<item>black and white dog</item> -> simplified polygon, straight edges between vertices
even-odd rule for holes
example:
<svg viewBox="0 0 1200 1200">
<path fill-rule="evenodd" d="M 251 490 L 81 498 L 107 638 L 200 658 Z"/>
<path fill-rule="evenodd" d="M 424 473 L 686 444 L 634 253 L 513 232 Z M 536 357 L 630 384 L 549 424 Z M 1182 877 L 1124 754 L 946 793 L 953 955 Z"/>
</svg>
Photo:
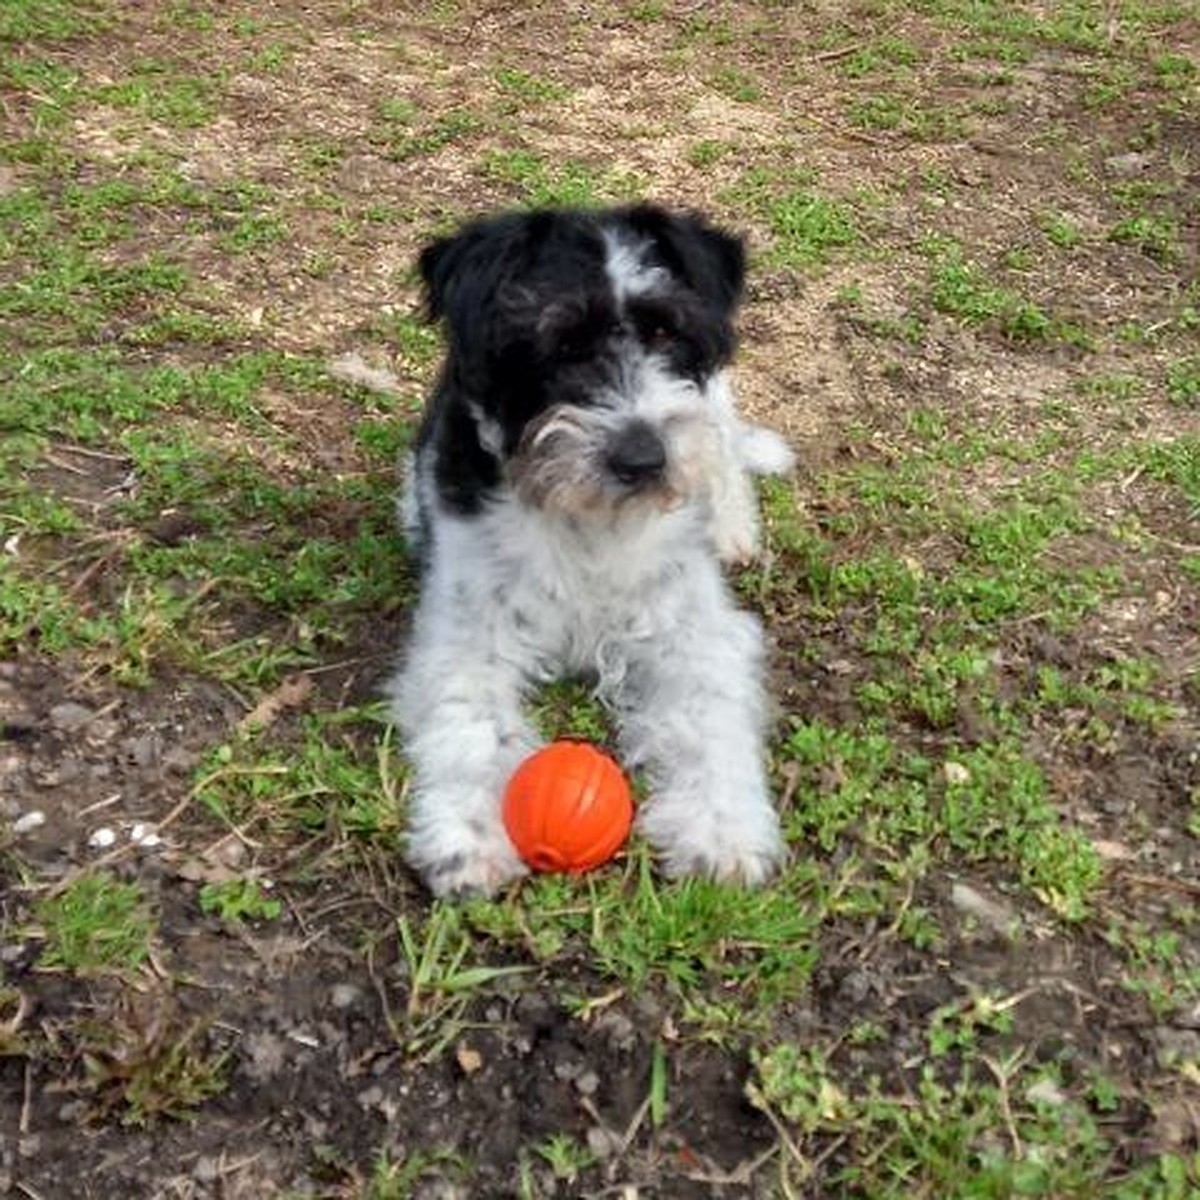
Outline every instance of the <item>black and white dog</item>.
<svg viewBox="0 0 1200 1200">
<path fill-rule="evenodd" d="M 420 260 L 431 316 L 445 322 L 449 351 L 409 466 L 402 509 L 409 536 L 424 562 L 422 592 L 404 665 L 391 685 L 394 712 L 414 768 L 408 855 L 435 893 L 489 892 L 525 871 L 503 828 L 499 805 L 507 777 L 540 741 L 521 709 L 533 687 L 563 675 L 588 676 L 616 718 L 624 765 L 644 768 L 651 792 L 638 821 L 670 874 L 698 873 L 755 884 L 781 860 L 782 841 L 765 774 L 762 639 L 758 621 L 734 605 L 720 563 L 753 555 L 759 530 L 751 475 L 786 472 L 793 455 L 777 435 L 739 420 L 725 370 L 734 350 L 733 318 L 745 277 L 743 243 L 699 218 L 646 205 L 599 211 L 534 211 L 482 219 L 427 247 Z"/>
</svg>

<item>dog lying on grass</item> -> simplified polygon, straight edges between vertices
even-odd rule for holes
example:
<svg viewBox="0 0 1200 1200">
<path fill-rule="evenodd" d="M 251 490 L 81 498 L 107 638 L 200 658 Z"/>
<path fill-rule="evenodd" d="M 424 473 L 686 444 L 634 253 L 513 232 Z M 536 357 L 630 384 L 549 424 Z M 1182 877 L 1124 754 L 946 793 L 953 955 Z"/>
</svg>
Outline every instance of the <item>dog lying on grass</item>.
<svg viewBox="0 0 1200 1200">
<path fill-rule="evenodd" d="M 743 243 L 700 218 L 642 205 L 595 211 L 545 210 L 484 218 L 429 246 L 419 259 L 431 317 L 444 321 L 449 349 L 409 463 L 402 505 L 407 534 L 423 565 L 422 589 L 406 657 L 390 688 L 393 711 L 414 768 L 408 856 L 436 895 L 492 891 L 526 871 L 503 829 L 499 805 L 506 780 L 540 740 L 523 712 L 523 700 L 539 685 L 562 675 L 588 676 L 615 717 L 623 762 L 644 770 L 651 790 L 638 822 L 668 871 L 758 883 L 779 863 L 784 847 L 766 779 L 762 632 L 756 618 L 735 606 L 721 564 L 750 557 L 757 547 L 758 519 L 752 476 L 790 470 L 792 453 L 777 435 L 738 418 L 727 372 L 735 347 L 733 317 L 744 285 Z"/>
</svg>

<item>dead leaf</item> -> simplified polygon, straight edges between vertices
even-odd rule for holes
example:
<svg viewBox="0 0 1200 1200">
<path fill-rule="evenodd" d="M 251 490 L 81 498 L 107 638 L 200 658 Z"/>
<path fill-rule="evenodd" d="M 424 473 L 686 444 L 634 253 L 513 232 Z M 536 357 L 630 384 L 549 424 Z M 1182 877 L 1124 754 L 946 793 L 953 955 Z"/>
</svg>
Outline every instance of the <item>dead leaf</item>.
<svg viewBox="0 0 1200 1200">
<path fill-rule="evenodd" d="M 311 677 L 305 673 L 286 677 L 274 691 L 264 696 L 254 708 L 239 721 L 237 730 L 244 732 L 251 728 L 264 729 L 274 723 L 286 710 L 301 707 L 312 694 L 314 687 Z"/>
<path fill-rule="evenodd" d="M 483 1067 L 483 1056 L 479 1051 L 465 1043 L 460 1043 L 456 1050 L 456 1059 L 460 1068 L 466 1076 L 473 1075 Z"/>
</svg>

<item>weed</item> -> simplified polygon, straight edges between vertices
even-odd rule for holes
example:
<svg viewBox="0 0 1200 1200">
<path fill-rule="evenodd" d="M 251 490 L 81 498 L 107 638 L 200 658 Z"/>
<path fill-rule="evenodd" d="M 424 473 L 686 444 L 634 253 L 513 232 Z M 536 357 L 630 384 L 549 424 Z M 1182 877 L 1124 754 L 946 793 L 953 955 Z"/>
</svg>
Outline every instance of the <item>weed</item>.
<svg viewBox="0 0 1200 1200">
<path fill-rule="evenodd" d="M 626 177 L 601 171 L 584 162 L 569 159 L 552 163 L 530 150 L 492 151 L 484 159 L 483 170 L 492 179 L 518 187 L 524 203 L 531 207 L 555 206 L 572 207 L 593 207 L 603 200 L 626 198 L 637 190 L 637 181 Z"/>
<path fill-rule="evenodd" d="M 444 1180 L 448 1174 L 462 1175 L 468 1166 L 461 1156 L 450 1150 L 416 1150 L 395 1161 L 385 1147 L 378 1154 L 372 1167 L 371 1175 L 364 1188 L 357 1196 L 357 1200 L 410 1200 L 421 1181 L 428 1178 Z"/>
<path fill-rule="evenodd" d="M 729 156 L 737 150 L 737 144 L 727 140 L 710 138 L 701 140 L 693 144 L 687 155 L 688 161 L 697 168 L 704 169 L 714 165 Z"/>
<path fill-rule="evenodd" d="M 582 1172 L 595 1161 L 594 1156 L 589 1150 L 570 1135 L 563 1133 L 556 1133 L 534 1146 L 534 1152 L 547 1163 L 556 1179 L 568 1183 L 574 1183 Z"/>
<path fill-rule="evenodd" d="M 34 911 L 45 942 L 40 958 L 42 965 L 83 973 L 111 970 L 132 970 L 148 958 L 154 927 L 140 888 L 135 883 L 122 883 L 109 873 L 98 871 L 81 875 L 60 892 L 40 902 Z"/>
<path fill-rule="evenodd" d="M 1166 215 L 1148 213 L 1125 218 L 1111 227 L 1108 233 L 1109 240 L 1133 246 L 1150 257 L 1160 261 L 1169 261 L 1176 255 L 1177 225 L 1174 219 Z"/>
<path fill-rule="evenodd" d="M 217 81 L 211 78 L 179 75 L 165 64 L 145 59 L 138 64 L 133 74 L 114 83 L 102 85 L 95 90 L 94 97 L 100 103 L 136 110 L 150 120 L 178 128 L 195 128 L 210 123 L 214 116 Z"/>
<path fill-rule="evenodd" d="M 252 878 L 235 878 L 222 882 L 204 884 L 199 891 L 199 902 L 202 913 L 217 915 L 221 920 L 230 924 L 236 924 L 246 921 L 274 920 L 282 914 L 283 904 L 278 898 L 268 895 L 264 883 Z"/>
<path fill-rule="evenodd" d="M 1184 407 L 1194 407 L 1200 405 L 1200 355 L 1192 355 L 1175 361 L 1167 367 L 1167 388 L 1168 396 L 1172 403 Z"/>
<path fill-rule="evenodd" d="M 1053 245 L 1066 249 L 1072 248 L 1080 244 L 1082 237 L 1082 233 L 1077 223 L 1070 217 L 1061 213 L 1052 213 L 1044 216 L 1041 221 L 1041 227 L 1046 237 Z"/>
<path fill-rule="evenodd" d="M 407 1053 L 414 1056 L 435 1057 L 457 1033 L 463 1010 L 473 994 L 501 979 L 524 973 L 530 968 L 518 966 L 491 966 L 473 962 L 475 949 L 466 921 L 454 904 L 436 904 L 420 926 L 402 915 L 397 921 L 399 943 L 406 969 L 408 988 L 403 1021 L 392 1021 L 394 1035 Z"/>
<path fill-rule="evenodd" d="M 79 33 L 105 26 L 110 18 L 102 6 L 80 0 L 9 0 L 0 9 L 0 43 L 25 43 L 35 39 L 42 41 L 65 39 Z"/>
<path fill-rule="evenodd" d="M 74 1086 L 93 1100 L 101 1115 L 117 1112 L 123 1124 L 145 1127 L 163 1118 L 181 1119 L 191 1115 L 198 1106 L 226 1089 L 227 1055 L 212 1052 L 203 1046 L 204 1025 L 184 1018 L 171 994 L 153 992 L 124 998 L 103 1021 L 83 1021 L 72 1031 L 76 1054 L 82 1060 L 84 1075 Z"/>
<path fill-rule="evenodd" d="M 731 66 L 726 66 L 717 71 L 712 82 L 716 90 L 731 99 L 740 103 L 752 103 L 762 98 L 762 90 L 758 83 L 743 69 Z"/>
<path fill-rule="evenodd" d="M 420 119 L 416 111 L 406 101 L 394 102 L 384 109 L 386 154 L 394 161 L 401 162 L 436 153 L 444 148 L 474 135 L 484 127 L 484 119 L 466 109 L 453 109 L 426 120 Z M 406 115 L 402 118 L 396 115 L 400 112 Z"/>
<path fill-rule="evenodd" d="M 508 96 L 522 104 L 543 103 L 562 99 L 569 94 L 569 89 L 563 85 L 537 76 L 520 68 L 510 67 L 501 67 L 496 69 L 493 76 L 498 87 Z"/>
</svg>

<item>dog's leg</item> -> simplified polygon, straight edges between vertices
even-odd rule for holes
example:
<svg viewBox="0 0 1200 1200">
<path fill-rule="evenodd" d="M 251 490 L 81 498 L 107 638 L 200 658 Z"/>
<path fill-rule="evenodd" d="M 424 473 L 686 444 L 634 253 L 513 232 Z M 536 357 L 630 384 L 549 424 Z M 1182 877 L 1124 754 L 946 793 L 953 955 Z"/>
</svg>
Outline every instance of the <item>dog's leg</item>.
<svg viewBox="0 0 1200 1200">
<path fill-rule="evenodd" d="M 706 486 L 710 508 L 710 530 L 718 556 L 724 563 L 745 563 L 756 557 L 759 548 L 760 526 L 757 495 L 752 477 L 788 474 L 794 467 L 794 454 L 784 440 L 772 430 L 745 422 L 738 413 L 728 377 L 722 374 L 711 382 L 705 394 L 716 447 L 707 475 Z"/>
<path fill-rule="evenodd" d="M 768 793 L 764 759 L 765 701 L 761 684 L 762 652 L 760 628 L 753 616 L 736 610 L 715 581 L 691 595 L 691 603 L 668 634 L 628 647 L 629 670 L 618 704 L 625 761 L 647 769 L 652 795 L 639 817 L 640 828 L 656 848 L 668 873 L 675 875 L 694 873 L 753 884 L 763 881 L 780 862 L 784 849 L 777 816 Z"/>
<path fill-rule="evenodd" d="M 519 671 L 496 650 L 499 635 L 495 618 L 475 613 L 473 619 L 458 619 L 445 594 L 435 590 L 420 604 L 407 662 L 392 684 L 393 714 L 402 731 L 414 772 L 409 804 L 407 857 L 436 895 L 490 893 L 527 870 L 507 838 L 500 811 L 503 788 L 518 763 L 535 748 L 538 739 L 521 712 L 523 681 Z"/>
</svg>

